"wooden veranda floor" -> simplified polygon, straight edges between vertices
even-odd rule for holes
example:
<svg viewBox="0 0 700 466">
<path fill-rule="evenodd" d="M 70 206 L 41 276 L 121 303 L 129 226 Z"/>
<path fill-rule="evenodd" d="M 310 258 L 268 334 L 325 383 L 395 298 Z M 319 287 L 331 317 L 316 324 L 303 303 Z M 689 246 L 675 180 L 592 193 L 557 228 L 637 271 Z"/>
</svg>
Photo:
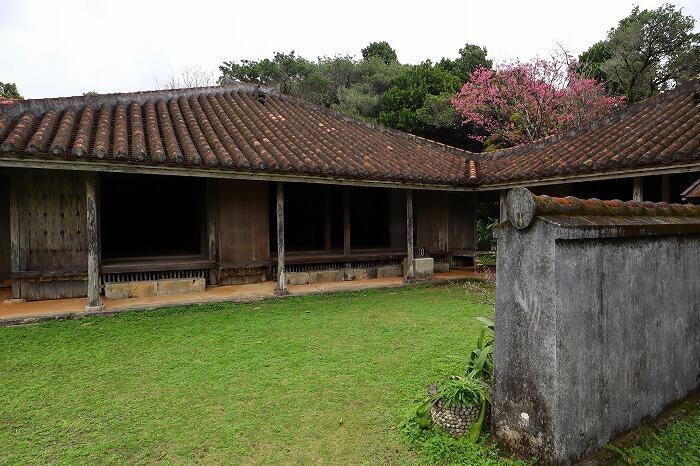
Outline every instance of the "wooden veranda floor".
<svg viewBox="0 0 700 466">
<path fill-rule="evenodd" d="M 149 309 L 180 305 L 189 305 L 213 302 L 247 302 L 274 297 L 275 281 L 268 281 L 254 284 L 225 286 L 207 288 L 205 292 L 143 298 L 117 299 L 119 300 L 104 299 L 105 311 L 96 314 L 110 314 L 132 310 Z M 88 315 L 85 311 L 86 299 L 82 298 L 26 302 L 10 302 L 9 289 L 0 289 L 0 325 L 8 325 L 30 323 L 48 319 L 76 317 Z M 290 296 L 295 296 L 367 289 L 400 287 L 406 285 L 401 277 L 384 278 L 301 285 L 288 285 Z M 481 273 L 468 269 L 463 269 L 440 273 L 436 273 L 432 281 L 439 282 L 481 277 Z"/>
</svg>

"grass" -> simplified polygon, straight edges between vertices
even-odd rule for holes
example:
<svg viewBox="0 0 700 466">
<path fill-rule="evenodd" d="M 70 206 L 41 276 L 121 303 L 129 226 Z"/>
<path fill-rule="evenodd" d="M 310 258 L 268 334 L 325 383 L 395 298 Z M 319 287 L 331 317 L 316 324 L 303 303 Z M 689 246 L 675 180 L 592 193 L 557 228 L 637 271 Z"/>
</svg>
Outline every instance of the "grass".
<svg viewBox="0 0 700 466">
<path fill-rule="evenodd" d="M 407 412 L 430 384 L 450 373 L 462 372 L 466 356 L 476 340 L 479 324 L 473 317 L 492 315 L 492 309 L 458 285 L 436 286 L 292 298 L 245 304 L 215 304 L 46 323 L 22 327 L 0 328 L 0 463 L 264 463 L 409 464 L 424 461 L 453 462 L 454 448 L 440 444 L 440 431 L 415 432 L 405 420 Z M 487 464 L 499 461 L 495 448 L 483 445 L 463 454 Z"/>
<path fill-rule="evenodd" d="M 662 419 L 663 426 L 642 426 L 634 437 L 631 445 L 625 446 L 624 438 L 621 442 L 606 445 L 605 449 L 613 453 L 614 457 L 608 463 L 612 465 L 645 465 L 649 464 L 658 465 L 700 465 L 700 398 L 696 397 L 683 403 L 681 407 L 673 410 L 672 417 L 667 423 Z"/>
</svg>

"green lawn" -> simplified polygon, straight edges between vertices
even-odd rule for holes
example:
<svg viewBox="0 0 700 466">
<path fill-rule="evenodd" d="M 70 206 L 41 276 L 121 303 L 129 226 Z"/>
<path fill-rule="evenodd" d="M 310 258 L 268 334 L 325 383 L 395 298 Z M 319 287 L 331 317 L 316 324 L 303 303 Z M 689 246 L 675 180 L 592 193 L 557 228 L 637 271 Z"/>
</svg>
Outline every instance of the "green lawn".
<svg viewBox="0 0 700 466">
<path fill-rule="evenodd" d="M 618 445 L 614 444 L 606 446 L 606 450 L 613 453 L 613 457 L 608 463 L 615 466 L 628 464 L 637 465 L 700 465 L 700 397 L 697 393 L 692 397 L 673 410 L 674 418 L 667 424 L 660 427 L 645 425 L 640 428 L 631 445 Z"/>
<path fill-rule="evenodd" d="M 436 286 L 271 300 L 243 305 L 217 304 L 60 321 L 22 327 L 0 328 L 0 462 L 13 463 L 152 463 L 263 463 L 404 464 L 419 461 L 422 457 L 406 445 L 399 426 L 416 399 L 424 394 L 428 385 L 448 373 L 459 373 L 479 331 L 475 316 L 492 314 L 492 308 L 465 294 L 462 285 Z"/>
</svg>

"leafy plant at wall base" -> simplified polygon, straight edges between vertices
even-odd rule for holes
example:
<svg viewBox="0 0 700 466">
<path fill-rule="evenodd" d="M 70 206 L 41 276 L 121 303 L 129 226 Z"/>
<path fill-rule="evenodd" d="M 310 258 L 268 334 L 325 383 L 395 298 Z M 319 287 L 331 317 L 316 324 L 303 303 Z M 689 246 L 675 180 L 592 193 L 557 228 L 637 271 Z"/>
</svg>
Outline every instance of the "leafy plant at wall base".
<svg viewBox="0 0 700 466">
<path fill-rule="evenodd" d="M 429 428 L 431 421 L 431 409 L 438 401 L 442 401 L 445 407 L 460 406 L 468 406 L 481 405 L 480 413 L 476 422 L 470 427 L 469 438 L 475 441 L 480 435 L 486 413 L 487 405 L 491 403 L 491 397 L 488 385 L 481 380 L 468 376 L 454 376 L 439 385 L 433 394 L 426 398 L 417 408 L 416 413 L 418 424 L 422 429 Z"/>
<path fill-rule="evenodd" d="M 480 379 L 488 383 L 492 382 L 493 372 L 494 327 L 493 321 L 484 317 L 475 318 L 483 324 L 478 338 L 476 347 L 472 352 L 466 368 L 466 376 Z"/>
<path fill-rule="evenodd" d="M 469 433 L 469 440 L 475 444 L 478 439 L 482 430 L 486 414 L 487 406 L 487 402 L 484 398 L 481 403 L 481 408 L 479 416 L 475 422 L 470 426 Z"/>
</svg>

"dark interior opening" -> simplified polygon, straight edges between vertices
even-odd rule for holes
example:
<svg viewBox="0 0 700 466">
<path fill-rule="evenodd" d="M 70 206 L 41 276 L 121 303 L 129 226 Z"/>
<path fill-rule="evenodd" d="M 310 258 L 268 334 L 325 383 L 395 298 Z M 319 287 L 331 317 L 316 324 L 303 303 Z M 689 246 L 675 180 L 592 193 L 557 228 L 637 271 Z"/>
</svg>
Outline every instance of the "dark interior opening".
<svg viewBox="0 0 700 466">
<path fill-rule="evenodd" d="M 285 205 L 285 250 L 290 252 L 303 251 L 322 251 L 327 249 L 326 237 L 327 217 L 330 236 L 330 249 L 334 250 L 343 249 L 343 206 L 342 189 L 336 186 L 300 183 L 284 183 Z M 270 183 L 270 249 L 275 254 L 277 250 L 276 218 L 276 183 Z"/>
<path fill-rule="evenodd" d="M 139 257 L 153 257 L 195 255 L 201 255 L 203 250 L 204 222 L 206 217 L 205 202 L 205 183 L 203 179 L 184 177 L 145 175 L 105 174 L 101 176 L 100 193 L 100 223 L 102 258 L 107 259 L 119 259 Z"/>
<path fill-rule="evenodd" d="M 382 188 L 356 188 L 351 191 L 351 249 L 360 249 L 389 248 L 391 243 L 390 226 L 391 220 L 389 196 L 389 190 Z"/>
<path fill-rule="evenodd" d="M 615 199 L 624 201 L 628 201 L 632 199 L 633 189 L 633 178 L 627 178 L 625 179 L 614 179 L 575 183 L 571 183 L 571 195 L 583 199 L 597 198 L 603 200 L 611 200 Z"/>
</svg>

